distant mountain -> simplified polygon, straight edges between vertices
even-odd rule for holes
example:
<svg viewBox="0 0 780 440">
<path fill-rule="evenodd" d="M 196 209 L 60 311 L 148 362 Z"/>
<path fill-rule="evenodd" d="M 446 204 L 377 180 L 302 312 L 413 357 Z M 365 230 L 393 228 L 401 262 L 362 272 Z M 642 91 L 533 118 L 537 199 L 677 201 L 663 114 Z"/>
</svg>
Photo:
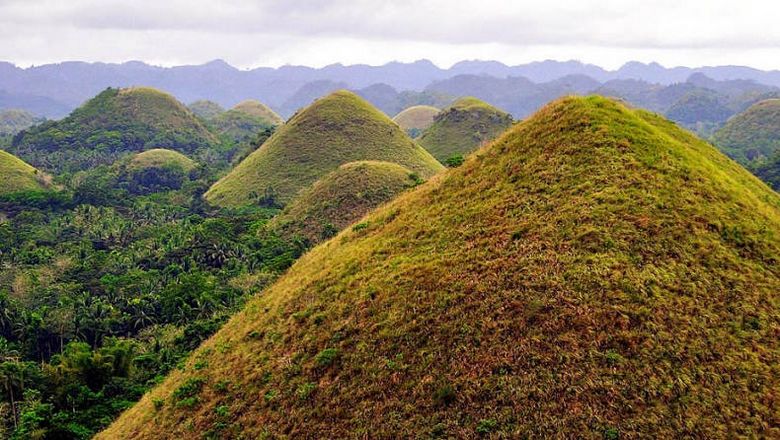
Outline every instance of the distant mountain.
<svg viewBox="0 0 780 440">
<path fill-rule="evenodd" d="M 45 119 L 38 117 L 31 113 L 23 110 L 10 109 L 8 110 L 0 110 L 0 136 L 14 135 L 27 128 L 45 121 Z"/>
<path fill-rule="evenodd" d="M 701 73 L 714 80 L 748 80 L 771 86 L 780 86 L 780 71 L 762 71 L 746 67 L 730 66 L 691 68 L 685 67 L 666 68 L 656 63 L 631 62 L 614 71 L 576 61 L 544 61 L 512 66 L 495 61 L 463 61 L 443 70 L 425 59 L 411 63 L 394 62 L 379 66 L 334 64 L 320 68 L 293 66 L 239 70 L 219 59 L 205 64 L 194 66 L 158 67 L 135 61 L 120 64 L 68 62 L 24 68 L 0 61 L 0 109 L 18 108 L 52 118 L 61 117 L 107 87 L 151 86 L 168 91 L 185 103 L 210 99 L 226 109 L 247 98 L 259 99 L 284 116 L 288 116 L 320 95 L 312 97 L 310 83 L 331 84 L 330 91 L 340 88 L 365 89 L 376 84 L 384 84 L 398 91 L 421 91 L 433 83 L 464 75 L 485 76 L 501 79 L 522 77 L 535 83 L 547 83 L 566 77 L 587 77 L 600 83 L 629 79 L 664 85 L 683 82 L 694 73 Z M 391 115 L 403 109 L 377 104 L 379 108 Z"/>
<path fill-rule="evenodd" d="M 743 112 L 732 118 L 715 134 L 713 141 L 727 154 L 744 165 L 754 161 L 761 161 L 773 156 L 780 151 L 780 99 L 768 99 L 755 104 Z"/>
</svg>

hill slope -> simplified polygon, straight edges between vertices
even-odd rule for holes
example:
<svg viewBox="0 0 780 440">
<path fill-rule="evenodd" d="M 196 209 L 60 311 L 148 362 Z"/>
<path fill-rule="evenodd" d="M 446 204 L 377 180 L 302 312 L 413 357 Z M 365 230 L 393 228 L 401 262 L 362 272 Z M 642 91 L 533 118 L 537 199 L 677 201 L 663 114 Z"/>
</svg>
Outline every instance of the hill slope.
<svg viewBox="0 0 780 440">
<path fill-rule="evenodd" d="M 284 120 L 279 115 L 266 105 L 256 100 L 245 100 L 233 107 L 234 110 L 263 119 L 268 125 L 280 125 L 284 123 Z"/>
<path fill-rule="evenodd" d="M 359 161 L 346 164 L 320 179 L 294 199 L 279 216 L 274 218 L 273 225 L 286 236 L 300 236 L 312 244 L 320 242 L 360 219 L 371 210 L 395 197 L 402 191 L 416 185 L 414 175 L 406 168 L 395 163 L 372 161 Z"/>
<path fill-rule="evenodd" d="M 350 229 L 304 255 L 278 282 L 253 300 L 175 372 L 97 438 L 245 437 L 334 438 L 473 438 L 481 435 L 492 438 L 677 438 L 778 437 L 776 390 L 780 387 L 780 264 L 780 196 L 711 146 L 656 115 L 628 109 L 603 97 L 567 98 L 547 106 L 457 167 L 396 199 L 362 220 L 366 227 Z"/>
<path fill-rule="evenodd" d="M 433 106 L 417 105 L 408 108 L 397 114 L 393 119 L 399 126 L 412 136 L 415 137 L 424 130 L 434 123 L 434 117 L 441 111 Z"/>
<path fill-rule="evenodd" d="M 36 124 L 43 122 L 44 118 L 37 117 L 31 113 L 23 110 L 10 109 L 8 110 L 0 110 L 0 136 L 7 135 L 13 135 Z"/>
<path fill-rule="evenodd" d="M 217 103 L 207 100 L 199 100 L 194 102 L 193 102 L 187 106 L 190 111 L 197 116 L 205 120 L 209 120 L 223 113 L 225 109 Z"/>
<path fill-rule="evenodd" d="M 16 192 L 27 191 L 44 190 L 50 187 L 47 176 L 37 170 L 33 167 L 9 153 L 0 150 L 0 176 L 3 176 L 0 180 L 0 195 L 4 195 Z"/>
<path fill-rule="evenodd" d="M 713 141 L 728 155 L 745 164 L 757 159 L 770 157 L 775 152 L 780 150 L 780 99 L 770 99 L 756 103 L 743 112 L 733 117 L 715 134 Z"/>
<path fill-rule="evenodd" d="M 483 143 L 495 138 L 512 125 L 512 119 L 510 115 L 475 98 L 461 98 L 448 108 L 444 110 L 435 117 L 434 122 L 420 137 L 419 142 L 422 146 L 441 162 L 458 155 L 464 156 L 477 148 Z"/>
<path fill-rule="evenodd" d="M 225 177 L 216 183 L 204 196 L 210 203 L 220 206 L 239 206 L 252 203 L 259 197 L 272 191 L 280 202 L 287 203 L 300 191 L 343 164 L 360 160 L 376 160 L 397 163 L 426 178 L 430 177 L 441 169 L 441 165 L 423 149 L 412 141 L 404 132 L 385 115 L 358 96 L 348 91 L 339 91 L 316 101 L 310 106 L 299 112 L 283 125 L 257 150 L 250 155 Z"/>
<path fill-rule="evenodd" d="M 175 151 L 164 149 L 151 149 L 133 156 L 128 165 L 128 169 L 135 170 L 140 170 L 152 168 L 178 168 L 188 172 L 196 167 L 196 163 L 186 156 Z"/>
<path fill-rule="evenodd" d="M 265 105 L 257 101 L 244 101 L 231 109 L 213 118 L 210 123 L 217 131 L 217 132 L 235 142 L 244 142 L 252 140 L 262 131 L 284 123 L 283 119 Z"/>
<path fill-rule="evenodd" d="M 137 87 L 124 89 L 107 89 L 62 120 L 48 122 L 31 129 L 14 141 L 11 151 L 34 165 L 48 170 L 75 171 L 113 162 L 121 156 L 155 147 L 167 148 L 190 155 L 213 148 L 217 144 L 217 140 L 190 111 L 169 94 L 154 89 Z"/>
</svg>

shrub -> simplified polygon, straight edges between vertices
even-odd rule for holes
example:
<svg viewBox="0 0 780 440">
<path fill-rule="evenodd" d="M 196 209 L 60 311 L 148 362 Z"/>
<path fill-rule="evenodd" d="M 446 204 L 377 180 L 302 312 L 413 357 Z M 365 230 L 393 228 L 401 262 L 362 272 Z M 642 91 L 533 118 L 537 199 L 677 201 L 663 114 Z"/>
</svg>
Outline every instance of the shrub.
<svg viewBox="0 0 780 440">
<path fill-rule="evenodd" d="M 465 159 L 463 155 L 458 154 L 450 157 L 446 159 L 444 163 L 447 167 L 452 168 L 458 167 L 464 163 Z"/>
<path fill-rule="evenodd" d="M 498 422 L 494 419 L 483 419 L 478 422 L 476 429 L 476 432 L 481 435 L 485 435 L 490 433 L 494 431 L 498 426 Z"/>
<path fill-rule="evenodd" d="M 433 396 L 434 400 L 437 405 L 445 406 L 450 404 L 454 402 L 456 398 L 456 394 L 455 390 L 451 384 L 447 383 L 438 387 L 435 391 Z"/>
<path fill-rule="evenodd" d="M 337 359 L 338 355 L 338 350 L 334 348 L 327 348 L 318 353 L 315 357 L 316 364 L 320 367 L 325 367 L 330 365 Z"/>
<path fill-rule="evenodd" d="M 300 400 L 304 401 L 309 399 L 309 398 L 318 386 L 314 383 L 308 382 L 300 385 L 297 389 L 296 393 Z"/>
</svg>

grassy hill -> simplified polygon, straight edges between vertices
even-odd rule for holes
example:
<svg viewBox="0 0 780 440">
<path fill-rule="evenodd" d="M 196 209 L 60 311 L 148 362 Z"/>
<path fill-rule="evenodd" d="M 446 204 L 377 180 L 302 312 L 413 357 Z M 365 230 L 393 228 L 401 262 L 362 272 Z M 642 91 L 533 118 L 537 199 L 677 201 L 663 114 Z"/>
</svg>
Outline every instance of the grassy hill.
<svg viewBox="0 0 780 440">
<path fill-rule="evenodd" d="M 210 123 L 220 135 L 227 137 L 230 141 L 237 142 L 246 142 L 252 140 L 262 131 L 284 123 L 283 119 L 265 105 L 257 101 L 244 101 L 233 108 L 211 119 Z"/>
<path fill-rule="evenodd" d="M 0 136 L 7 135 L 14 135 L 21 131 L 44 121 L 44 119 L 36 116 L 26 111 L 22 110 L 9 109 L 0 111 Z"/>
<path fill-rule="evenodd" d="M 372 161 L 358 161 L 343 165 L 314 183 L 309 189 L 305 190 L 290 203 L 279 216 L 274 218 L 273 227 L 288 237 L 301 237 L 312 245 L 332 236 L 337 232 L 354 223 L 376 207 L 392 199 L 404 190 L 414 186 L 417 183 L 413 173 L 404 167 L 395 163 Z"/>
<path fill-rule="evenodd" d="M 780 99 L 769 99 L 756 103 L 743 112 L 733 117 L 719 130 L 714 135 L 713 142 L 727 154 L 745 165 L 754 160 L 771 157 L 776 151 L 780 151 Z"/>
<path fill-rule="evenodd" d="M 271 287 L 256 297 L 183 365 L 97 438 L 259 438 L 718 438 L 779 436 L 776 395 L 780 385 L 780 263 L 780 196 L 716 149 L 657 115 L 628 109 L 603 97 L 566 98 L 549 105 L 455 168 L 383 206 L 354 226 L 306 254 Z"/>
<path fill-rule="evenodd" d="M 0 196 L 17 192 L 43 190 L 50 188 L 50 180 L 48 176 L 13 155 L 1 150 L 0 151 L 0 175 L 2 178 L 0 181 Z"/>
<path fill-rule="evenodd" d="M 245 159 L 230 173 L 214 185 L 204 196 L 210 203 L 220 206 L 239 206 L 254 203 L 270 194 L 279 202 L 287 203 L 300 191 L 343 164 L 360 160 L 374 160 L 398 163 L 424 178 L 429 178 L 442 168 L 438 162 L 406 135 L 403 131 L 384 114 L 353 93 L 346 91 L 338 91 L 316 101 L 305 109 L 299 112 L 277 130 L 264 144 Z"/>
<path fill-rule="evenodd" d="M 212 119 L 217 116 L 225 112 L 225 109 L 217 103 L 207 100 L 199 100 L 194 102 L 193 102 L 187 106 L 190 111 L 197 116 L 203 119 L 208 120 Z"/>
<path fill-rule="evenodd" d="M 756 164 L 752 168 L 753 172 L 761 179 L 777 191 L 780 192 L 780 151 L 777 151 L 773 156 Z"/>
<path fill-rule="evenodd" d="M 15 140 L 10 151 L 41 169 L 71 172 L 111 163 L 122 156 L 152 148 L 165 148 L 192 155 L 215 148 L 219 142 L 190 111 L 169 94 L 150 88 L 107 89 L 76 110 L 63 120 L 47 122 L 29 130 Z"/>
<path fill-rule="evenodd" d="M 421 132 L 429 127 L 433 124 L 434 118 L 441 110 L 431 106 L 422 105 L 418 105 L 407 108 L 396 115 L 392 120 L 413 137 L 417 137 Z"/>
<path fill-rule="evenodd" d="M 133 170 L 143 170 L 151 168 L 178 168 L 184 171 L 188 172 L 192 170 L 196 167 L 196 163 L 191 159 L 184 155 L 175 151 L 164 149 L 151 149 L 135 155 L 128 163 L 128 169 Z"/>
<path fill-rule="evenodd" d="M 196 162 L 184 155 L 175 151 L 164 149 L 153 149 L 139 153 L 116 165 L 119 182 L 124 182 L 130 192 L 134 194 L 146 194 L 176 189 L 180 189 L 185 181 L 189 180 L 191 174 L 197 167 Z"/>
<path fill-rule="evenodd" d="M 419 139 L 419 143 L 442 163 L 455 156 L 464 156 L 477 148 L 482 144 L 496 137 L 512 125 L 512 119 L 510 115 L 486 103 L 475 98 L 468 97 L 459 99 L 451 106 L 445 109 L 435 117 L 434 122 L 429 128 L 425 130 Z"/>
</svg>

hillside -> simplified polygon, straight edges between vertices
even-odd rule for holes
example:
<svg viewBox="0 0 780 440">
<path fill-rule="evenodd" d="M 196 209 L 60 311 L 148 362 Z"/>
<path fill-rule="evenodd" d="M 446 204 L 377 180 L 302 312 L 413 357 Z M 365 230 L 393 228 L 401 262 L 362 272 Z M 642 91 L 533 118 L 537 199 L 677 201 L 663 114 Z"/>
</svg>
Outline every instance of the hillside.
<svg viewBox="0 0 780 440">
<path fill-rule="evenodd" d="M 197 166 L 196 162 L 178 152 L 165 149 L 153 149 L 136 154 L 125 161 L 121 161 L 117 164 L 119 181 L 124 182 L 131 194 L 147 194 L 156 192 L 180 189 L 185 181 L 189 180 L 190 175 Z"/>
<path fill-rule="evenodd" d="M 279 230 L 283 236 L 304 238 L 309 244 L 315 244 L 334 235 L 339 231 L 354 223 L 376 207 L 392 199 L 404 190 L 414 186 L 417 182 L 410 170 L 400 165 L 387 162 L 365 161 L 347 163 L 320 179 L 294 199 L 272 223 L 273 228 Z"/>
<path fill-rule="evenodd" d="M 431 106 L 419 105 L 417 106 L 409 107 L 396 115 L 392 120 L 413 137 L 417 137 L 421 132 L 429 127 L 433 124 L 434 118 L 441 110 Z"/>
<path fill-rule="evenodd" d="M 287 203 L 300 191 L 343 164 L 360 160 L 374 160 L 398 163 L 423 178 L 429 178 L 443 168 L 428 153 L 415 143 L 395 124 L 385 115 L 358 96 L 348 91 L 338 91 L 316 101 L 310 106 L 299 112 L 277 130 L 262 146 L 251 154 L 230 173 L 219 181 L 204 195 L 211 204 L 222 206 L 239 206 L 256 203 L 259 199 L 273 197 L 275 202 Z"/>
<path fill-rule="evenodd" d="M 0 150 L 0 175 L 2 179 L 0 182 L 0 196 L 17 192 L 27 191 L 44 190 L 50 187 L 50 178 L 33 167 L 9 153 Z"/>
<path fill-rule="evenodd" d="M 188 172 L 196 167 L 196 163 L 192 160 L 184 155 L 175 151 L 164 149 L 151 149 L 135 155 L 131 159 L 128 165 L 128 169 L 133 170 L 141 170 L 153 168 L 178 168 L 184 171 Z"/>
<path fill-rule="evenodd" d="M 71 172 L 111 163 L 124 155 L 152 148 L 165 148 L 191 155 L 206 151 L 217 145 L 217 140 L 188 109 L 168 94 L 154 89 L 137 87 L 124 89 L 107 89 L 62 120 L 44 123 L 29 130 L 22 136 L 14 140 L 11 151 L 39 168 L 61 172 Z"/>
<path fill-rule="evenodd" d="M 780 99 L 770 99 L 756 103 L 743 112 L 733 117 L 719 130 L 714 135 L 713 142 L 717 145 L 727 154 L 738 161 L 746 164 L 751 161 L 768 157 L 780 149 Z"/>
<path fill-rule="evenodd" d="M 258 134 L 264 130 L 280 125 L 284 123 L 283 119 L 265 105 L 257 101 L 244 101 L 231 109 L 213 118 L 209 122 L 221 136 L 223 136 L 234 142 L 245 142 L 253 140 Z"/>
<path fill-rule="evenodd" d="M 434 122 L 419 138 L 419 143 L 438 160 L 443 163 L 454 156 L 465 156 L 485 142 L 494 139 L 512 125 L 512 117 L 506 113 L 486 103 L 475 98 L 461 98 L 451 106 L 445 109 L 435 117 Z"/>
<path fill-rule="evenodd" d="M 776 336 L 780 321 L 780 196 L 711 146 L 655 114 L 631 110 L 604 97 L 567 98 L 550 104 L 457 167 L 383 206 L 353 227 L 307 253 L 276 283 L 255 298 L 187 361 L 97 438 L 430 438 L 688 438 L 779 437 L 776 392 L 780 387 L 780 341 Z"/>
<path fill-rule="evenodd" d="M 44 121 L 44 119 L 36 116 L 26 111 L 22 110 L 9 109 L 0 111 L 0 136 L 7 135 L 14 135 L 27 128 Z"/>
<path fill-rule="evenodd" d="M 213 101 L 205 100 L 200 100 L 193 102 L 187 106 L 190 111 L 197 116 L 205 120 L 209 120 L 223 113 L 226 110 L 221 106 Z"/>
<path fill-rule="evenodd" d="M 780 193 L 780 151 L 777 151 L 773 156 L 764 161 L 758 163 L 752 168 L 754 173 L 771 187 Z"/>
</svg>

